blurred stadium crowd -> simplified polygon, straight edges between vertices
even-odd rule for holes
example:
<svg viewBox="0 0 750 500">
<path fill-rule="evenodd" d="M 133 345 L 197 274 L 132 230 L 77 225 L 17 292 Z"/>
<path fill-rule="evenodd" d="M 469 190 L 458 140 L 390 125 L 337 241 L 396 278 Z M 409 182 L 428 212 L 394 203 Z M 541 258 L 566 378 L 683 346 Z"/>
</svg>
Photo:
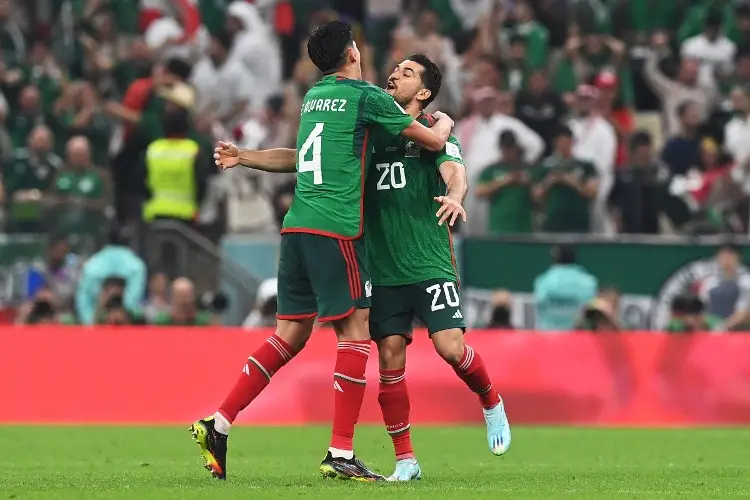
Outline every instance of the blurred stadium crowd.
<svg viewBox="0 0 750 500">
<path fill-rule="evenodd" d="M 0 147 L 2 219 L 6 234 L 51 234 L 46 262 L 30 274 L 29 301 L 21 310 L 17 322 L 100 322 L 211 323 L 226 300 L 219 295 L 196 301 L 194 285 L 184 277 L 169 283 L 164 273 L 148 268 L 127 237 L 157 219 L 176 220 L 216 242 L 223 234 L 275 234 L 293 196 L 295 177 L 235 169 L 218 176 L 211 155 L 215 139 L 228 139 L 248 148 L 294 147 L 301 97 L 320 76 L 306 54 L 305 41 L 311 27 L 336 17 L 354 23 L 363 60 L 363 77 L 382 85 L 395 64 L 411 53 L 423 52 L 439 64 L 444 74 L 443 89 L 431 108 L 453 116 L 469 176 L 468 223 L 459 229 L 465 235 L 501 235 L 539 233 L 648 234 L 747 234 L 750 202 L 750 0 L 235 0 L 0 0 Z M 198 151 L 187 185 L 190 197 L 167 207 L 153 201 L 153 193 L 170 182 L 149 176 L 149 162 L 171 147 Z M 132 263 L 133 281 L 105 274 L 109 260 Z M 257 303 L 271 311 L 272 284 L 267 284 Z M 249 324 L 264 324 L 263 314 L 256 310 Z"/>
</svg>

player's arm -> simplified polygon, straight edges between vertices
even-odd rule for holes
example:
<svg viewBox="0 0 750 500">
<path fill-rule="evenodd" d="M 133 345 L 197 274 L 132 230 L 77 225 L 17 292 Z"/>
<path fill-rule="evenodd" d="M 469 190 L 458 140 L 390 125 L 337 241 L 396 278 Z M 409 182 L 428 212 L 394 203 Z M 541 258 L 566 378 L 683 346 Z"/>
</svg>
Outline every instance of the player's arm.
<svg viewBox="0 0 750 500">
<path fill-rule="evenodd" d="M 432 115 L 437 118 L 437 121 L 432 127 L 428 128 L 415 120 L 400 134 L 414 141 L 428 151 L 436 152 L 441 150 L 446 144 L 454 124 L 452 119 L 443 113 L 437 112 Z"/>
<path fill-rule="evenodd" d="M 436 215 L 439 219 L 439 226 L 447 220 L 452 227 L 459 216 L 466 222 L 466 213 L 462 205 L 464 199 L 468 191 L 468 185 L 466 171 L 461 154 L 459 142 L 451 136 L 445 146 L 438 155 L 436 159 L 440 175 L 446 185 L 446 195 L 435 197 L 435 201 L 442 204 Z"/>
<path fill-rule="evenodd" d="M 364 109 L 363 118 L 366 123 L 380 126 L 386 133 L 392 136 L 402 135 L 412 140 L 428 151 L 439 152 L 445 145 L 453 125 L 452 120 L 441 112 L 433 115 L 438 121 L 430 128 L 425 127 L 408 114 L 391 96 L 381 89 L 373 87 L 366 90 L 367 94 L 364 100 Z"/>
<path fill-rule="evenodd" d="M 223 169 L 228 169 L 240 165 L 257 170 L 276 173 L 292 173 L 296 171 L 296 149 L 280 148 L 254 151 L 246 149 L 239 149 L 234 144 L 220 141 L 214 151 L 214 158 L 216 165 Z"/>
<path fill-rule="evenodd" d="M 267 172 L 286 173 L 294 173 L 296 170 L 296 150 L 287 148 L 274 148 L 276 149 L 260 150 L 254 151 L 243 149 L 239 150 L 239 164 L 246 167 Z"/>
<path fill-rule="evenodd" d="M 445 161 L 440 166 L 439 171 L 447 187 L 445 196 L 454 200 L 459 203 L 462 203 L 468 191 L 468 184 L 467 180 L 466 169 L 463 164 L 453 161 Z"/>
</svg>

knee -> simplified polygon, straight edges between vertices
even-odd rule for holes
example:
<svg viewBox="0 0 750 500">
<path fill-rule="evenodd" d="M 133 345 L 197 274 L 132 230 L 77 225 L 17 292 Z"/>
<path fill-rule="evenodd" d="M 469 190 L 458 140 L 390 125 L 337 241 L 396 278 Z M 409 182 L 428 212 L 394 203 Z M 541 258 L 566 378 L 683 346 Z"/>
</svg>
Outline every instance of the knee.
<svg viewBox="0 0 750 500">
<path fill-rule="evenodd" d="M 435 334 L 432 339 L 436 352 L 449 364 L 453 366 L 458 365 L 463 357 L 465 346 L 462 332 L 458 331 L 458 333 L 442 335 Z"/>
<path fill-rule="evenodd" d="M 352 314 L 345 318 L 333 322 L 333 327 L 339 341 L 365 341 L 370 340 L 369 327 L 369 309 L 357 309 Z"/>
<path fill-rule="evenodd" d="M 277 324 L 276 334 L 296 352 L 300 352 L 304 347 L 309 339 L 314 325 L 314 318 L 300 321 L 293 321 L 279 320 Z"/>
<path fill-rule="evenodd" d="M 401 370 L 405 368 L 406 358 L 406 342 L 404 338 L 399 336 L 391 336 L 377 342 L 378 349 L 379 365 L 381 371 Z"/>
</svg>

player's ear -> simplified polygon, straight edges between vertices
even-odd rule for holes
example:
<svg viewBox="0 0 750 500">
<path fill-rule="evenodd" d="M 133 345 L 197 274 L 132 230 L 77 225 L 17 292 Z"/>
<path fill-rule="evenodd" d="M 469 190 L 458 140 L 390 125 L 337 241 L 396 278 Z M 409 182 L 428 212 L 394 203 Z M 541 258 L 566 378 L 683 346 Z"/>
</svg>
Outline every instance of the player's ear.
<svg viewBox="0 0 750 500">
<path fill-rule="evenodd" d="M 420 101 L 425 101 L 429 99 L 431 95 L 431 91 L 426 88 L 422 88 L 424 89 L 420 89 L 416 95 L 417 99 Z"/>
</svg>

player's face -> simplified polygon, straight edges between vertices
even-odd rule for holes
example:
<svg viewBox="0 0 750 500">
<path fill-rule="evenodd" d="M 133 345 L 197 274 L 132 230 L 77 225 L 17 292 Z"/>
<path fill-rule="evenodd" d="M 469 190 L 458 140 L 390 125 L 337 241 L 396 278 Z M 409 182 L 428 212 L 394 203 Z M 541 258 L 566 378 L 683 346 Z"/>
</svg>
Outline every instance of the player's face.
<svg viewBox="0 0 750 500">
<path fill-rule="evenodd" d="M 420 65 L 410 60 L 405 60 L 397 66 L 389 77 L 386 88 L 386 92 L 393 96 L 395 101 L 400 105 L 404 107 L 411 103 L 414 99 L 423 100 L 430 96 L 430 91 L 424 88 L 421 75 L 424 68 Z"/>
</svg>

